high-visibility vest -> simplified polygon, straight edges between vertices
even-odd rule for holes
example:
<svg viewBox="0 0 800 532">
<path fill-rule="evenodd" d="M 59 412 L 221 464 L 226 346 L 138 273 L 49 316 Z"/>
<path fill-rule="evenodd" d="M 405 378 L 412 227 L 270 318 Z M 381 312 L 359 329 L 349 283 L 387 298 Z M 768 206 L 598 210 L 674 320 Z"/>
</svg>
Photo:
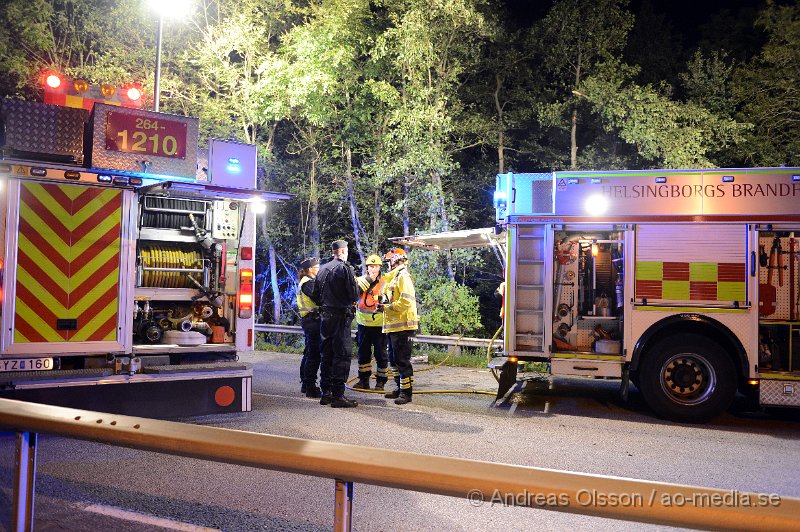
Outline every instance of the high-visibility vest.
<svg viewBox="0 0 800 532">
<path fill-rule="evenodd" d="M 309 297 L 302 292 L 302 285 L 313 279 L 308 276 L 303 276 L 299 283 L 297 290 L 297 305 L 300 316 L 303 317 L 312 312 L 318 311 L 318 305 Z"/>
<path fill-rule="evenodd" d="M 418 329 L 419 323 L 415 291 L 412 278 L 404 263 L 390 272 L 384 279 L 386 285 L 382 292 L 388 298 L 388 302 L 384 307 L 384 319 L 383 332 L 387 333 Z"/>
<path fill-rule="evenodd" d="M 356 322 L 360 325 L 370 327 L 382 327 L 384 322 L 382 312 L 378 312 L 376 308 L 378 299 L 384 284 L 383 279 L 380 275 L 375 282 L 368 276 L 364 275 L 356 279 L 357 283 L 362 291 L 359 298 L 356 316 Z"/>
</svg>

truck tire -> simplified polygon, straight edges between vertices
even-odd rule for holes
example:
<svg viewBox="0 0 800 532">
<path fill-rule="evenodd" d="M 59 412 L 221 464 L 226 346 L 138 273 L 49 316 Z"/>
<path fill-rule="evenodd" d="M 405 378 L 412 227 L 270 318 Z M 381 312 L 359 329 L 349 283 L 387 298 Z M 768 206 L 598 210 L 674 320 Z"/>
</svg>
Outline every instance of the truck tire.
<svg viewBox="0 0 800 532">
<path fill-rule="evenodd" d="M 638 379 L 641 385 L 640 390 L 648 406 L 660 416 L 673 421 L 689 423 L 703 423 L 723 413 L 731 404 L 736 392 L 737 382 L 735 368 L 730 358 L 718 344 L 701 335 L 693 334 L 682 334 L 662 341 L 646 352 L 641 363 Z"/>
</svg>

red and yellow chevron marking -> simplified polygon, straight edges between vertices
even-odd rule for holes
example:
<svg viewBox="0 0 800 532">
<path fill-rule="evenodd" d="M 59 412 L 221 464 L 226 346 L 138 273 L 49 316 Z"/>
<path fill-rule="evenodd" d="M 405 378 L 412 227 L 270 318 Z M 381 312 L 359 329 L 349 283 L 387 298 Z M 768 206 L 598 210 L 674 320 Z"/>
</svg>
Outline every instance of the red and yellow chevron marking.
<svg viewBox="0 0 800 532">
<path fill-rule="evenodd" d="M 117 323 L 121 209 L 122 191 L 95 187 L 42 183 L 22 183 L 20 191 L 18 252 L 14 342 L 113 341 L 117 339 L 116 328 Z M 77 330 L 59 330 L 56 323 L 60 319 L 77 320 Z"/>
<path fill-rule="evenodd" d="M 742 301 L 746 299 L 746 267 L 744 263 L 680 262 L 661 262 L 641 261 L 636 263 L 635 289 L 637 298 L 694 301 Z"/>
</svg>

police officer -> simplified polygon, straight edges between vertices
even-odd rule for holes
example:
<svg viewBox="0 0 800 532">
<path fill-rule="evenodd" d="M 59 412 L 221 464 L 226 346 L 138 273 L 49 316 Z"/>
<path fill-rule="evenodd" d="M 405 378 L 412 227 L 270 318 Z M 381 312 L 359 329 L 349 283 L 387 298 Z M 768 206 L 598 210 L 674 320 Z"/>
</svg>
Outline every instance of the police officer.
<svg viewBox="0 0 800 532">
<path fill-rule="evenodd" d="M 312 298 L 314 282 L 320 268 L 318 258 L 310 257 L 301 261 L 298 275 L 299 283 L 297 291 L 297 304 L 305 337 L 305 345 L 300 367 L 301 379 L 301 393 L 305 393 L 308 398 L 321 398 L 321 393 L 316 383 L 317 375 L 320 364 L 320 314 L 318 305 Z"/>
<path fill-rule="evenodd" d="M 355 407 L 359 403 L 344 396 L 345 382 L 349 375 L 352 351 L 351 327 L 355 304 L 359 296 L 359 292 L 353 271 L 347 263 L 348 254 L 347 241 L 339 240 L 332 243 L 333 258 L 321 267 L 315 281 L 312 297 L 321 305 L 321 379 L 322 397 L 319 403 L 337 408 Z"/>
<path fill-rule="evenodd" d="M 361 292 L 356 313 L 357 329 L 358 360 L 359 366 L 358 375 L 359 379 L 353 388 L 362 389 L 369 389 L 372 366 L 372 356 L 376 361 L 377 365 L 375 390 L 383 390 L 387 380 L 388 357 L 387 352 L 387 339 L 382 330 L 383 322 L 383 313 L 377 310 L 378 301 L 383 285 L 380 269 L 383 262 L 379 256 L 373 254 L 368 257 L 366 261 L 367 274 L 356 279 Z"/>
<path fill-rule="evenodd" d="M 413 388 L 413 368 L 411 362 L 412 341 L 419 324 L 414 285 L 407 267 L 407 254 L 402 248 L 396 248 L 386 253 L 385 258 L 389 263 L 390 271 L 384 279 L 385 285 L 378 308 L 384 312 L 383 331 L 388 334 L 390 344 L 389 355 L 397 389 L 384 396 L 399 405 L 412 402 Z"/>
</svg>

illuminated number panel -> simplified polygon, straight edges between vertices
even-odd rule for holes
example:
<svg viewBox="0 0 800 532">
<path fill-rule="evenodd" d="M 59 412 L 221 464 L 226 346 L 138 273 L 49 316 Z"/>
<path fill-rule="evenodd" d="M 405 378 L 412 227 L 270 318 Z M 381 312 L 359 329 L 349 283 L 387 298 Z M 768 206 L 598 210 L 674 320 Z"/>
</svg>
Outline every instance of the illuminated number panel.
<svg viewBox="0 0 800 532">
<path fill-rule="evenodd" d="M 138 153 L 157 156 L 181 159 L 186 159 L 186 147 L 187 127 L 185 123 L 161 118 L 157 119 L 150 119 L 117 112 L 108 112 L 105 133 L 105 139 L 106 149 L 129 153 Z"/>
</svg>

